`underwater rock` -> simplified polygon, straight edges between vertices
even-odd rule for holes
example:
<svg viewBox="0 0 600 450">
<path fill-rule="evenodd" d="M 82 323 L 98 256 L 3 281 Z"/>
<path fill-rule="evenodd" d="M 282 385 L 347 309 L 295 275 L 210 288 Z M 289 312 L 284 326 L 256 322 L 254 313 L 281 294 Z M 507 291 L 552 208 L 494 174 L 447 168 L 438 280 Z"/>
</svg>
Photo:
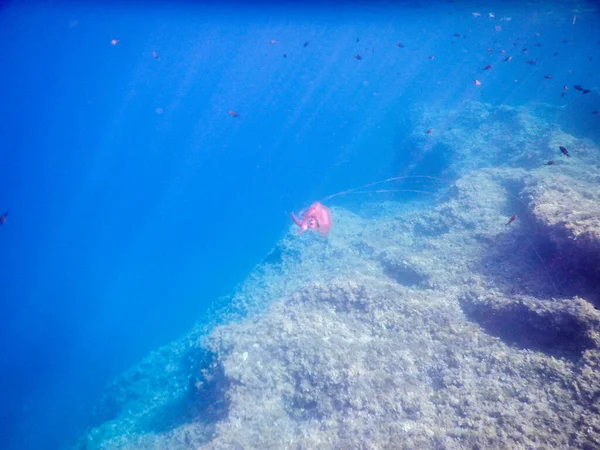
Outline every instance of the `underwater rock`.
<svg viewBox="0 0 600 450">
<path fill-rule="evenodd" d="M 386 275 L 398 283 L 408 287 L 424 284 L 428 281 L 429 276 L 423 268 L 422 263 L 420 265 L 414 257 L 407 256 L 407 253 L 399 250 L 386 250 L 379 255 L 378 259 Z"/>
<path fill-rule="evenodd" d="M 556 118 L 562 129 L 566 132 L 573 135 L 586 136 L 596 141 L 600 140 L 600 128 L 598 124 L 597 116 L 592 113 L 598 109 L 600 98 L 600 94 L 597 89 L 586 95 L 576 95 L 573 100 L 559 109 Z"/>
<path fill-rule="evenodd" d="M 586 163 L 578 161 L 577 168 L 564 168 L 558 176 L 548 176 L 531 178 L 525 192 L 529 195 L 531 212 L 543 231 L 555 246 L 558 255 L 555 264 L 558 271 L 573 280 L 584 279 L 588 286 L 581 286 L 580 295 L 587 295 L 600 306 L 600 257 L 600 196 L 600 177 L 596 168 L 591 165 L 587 168 L 582 167 Z M 574 169 L 578 171 L 577 176 L 570 175 Z"/>
<path fill-rule="evenodd" d="M 214 431 L 214 424 L 226 415 L 228 404 L 224 395 L 227 380 L 221 374 L 222 368 L 215 356 L 198 345 L 196 332 L 191 332 L 186 339 L 182 339 L 149 354 L 144 360 L 121 375 L 112 383 L 95 409 L 89 423 L 89 429 L 86 436 L 81 438 L 73 449 L 161 448 L 152 437 L 154 433 L 168 433 L 202 416 L 203 424 L 196 426 L 194 445 L 207 442 Z"/>
<path fill-rule="evenodd" d="M 575 285 L 572 296 L 563 295 L 564 281 L 590 264 L 597 241 L 594 219 L 598 202 L 597 149 L 550 128 L 545 120 L 524 109 L 467 103 L 450 129 L 430 136 L 442 139 L 457 156 L 450 169 L 459 179 L 434 200 L 417 207 L 394 202 L 373 203 L 360 215 L 333 204 L 332 212 L 339 227 L 325 239 L 288 232 L 271 255 L 252 271 L 217 317 L 220 321 L 201 338 L 197 334 L 175 344 L 161 357 L 144 361 L 113 392 L 96 427 L 88 432 L 86 449 L 194 448 L 210 450 L 238 448 L 446 448 L 598 448 L 600 443 L 600 316 L 584 294 L 595 278 L 588 276 L 586 285 Z M 554 154 L 562 144 L 574 155 L 567 161 Z M 554 248 L 541 250 L 549 235 Z M 558 271 L 554 261 L 563 259 L 563 271 Z M 513 214 L 519 217 L 509 227 L 506 222 Z M 557 163 L 545 167 L 550 153 Z"/>
<path fill-rule="evenodd" d="M 556 357 L 562 357 L 577 360 L 587 350 L 600 348 L 600 313 L 589 303 L 579 298 L 548 301 L 544 301 L 528 296 L 504 297 L 496 293 L 481 295 L 471 292 L 459 297 L 462 309 L 470 319 L 476 322 L 489 333 L 499 337 L 509 344 L 545 352 Z"/>
</svg>

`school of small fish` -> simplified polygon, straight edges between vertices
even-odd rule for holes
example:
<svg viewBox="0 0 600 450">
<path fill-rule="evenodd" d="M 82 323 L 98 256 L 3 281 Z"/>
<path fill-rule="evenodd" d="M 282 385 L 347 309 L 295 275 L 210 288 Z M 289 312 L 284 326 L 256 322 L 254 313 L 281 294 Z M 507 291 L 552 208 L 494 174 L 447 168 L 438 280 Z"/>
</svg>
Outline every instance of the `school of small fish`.
<svg viewBox="0 0 600 450">
<path fill-rule="evenodd" d="M 511 21 L 512 17 L 501 17 L 498 20 L 493 12 L 487 12 L 487 20 L 499 22 L 493 26 L 494 32 L 501 32 L 503 28 L 498 23 Z M 573 89 L 583 95 L 589 94 L 593 89 L 585 88 L 579 84 L 574 84 Z M 568 158 L 572 157 L 568 149 L 564 146 L 560 146 L 558 150 Z M 468 34 L 455 32 L 451 37 L 455 38 L 468 39 Z M 476 11 L 471 13 L 474 19 L 484 20 L 484 14 Z M 6 222 L 8 215 L 8 210 L 0 215 L 0 226 Z M 232 109 L 226 113 L 231 117 L 236 118 L 240 118 L 240 114 Z M 482 67 L 482 71 L 490 71 L 494 68 L 494 64 L 489 63 Z M 538 62 L 538 58 L 524 61 L 527 65 L 535 66 Z M 560 93 L 561 98 L 565 96 L 569 90 L 568 85 L 564 85 Z M 114 38 L 108 42 L 113 46 L 117 46 L 122 40 Z M 355 53 L 351 56 L 358 61 L 363 61 L 363 57 L 360 53 Z M 474 86 L 481 87 L 483 83 L 480 79 L 472 79 Z M 405 43 L 397 41 L 394 45 L 402 50 L 406 47 Z M 153 50 L 150 55 L 156 60 L 160 60 L 157 50 Z M 506 63 L 513 60 L 513 55 L 509 55 L 501 59 Z M 554 80 L 553 74 L 546 74 L 542 77 L 547 80 Z M 542 47 L 542 43 L 537 39 L 532 45 L 538 48 Z M 280 42 L 272 38 L 267 44 L 273 46 Z M 528 47 L 522 47 L 520 53 L 527 55 L 529 51 Z M 487 55 L 493 55 L 495 49 L 491 48 L 486 48 Z M 425 134 L 430 135 L 434 134 L 434 128 L 430 128 L 425 131 Z M 516 220 L 517 215 L 513 215 L 508 221 L 507 226 Z M 543 165 L 546 166 L 551 166 L 555 164 L 555 160 L 550 160 Z M 594 115 L 600 115 L 600 108 L 590 112 Z M 302 47 L 307 48 L 311 42 L 304 40 Z M 512 41 L 512 48 L 515 49 L 521 43 Z M 428 59 L 432 61 L 435 59 L 435 55 L 428 55 Z M 499 54 L 503 55 L 507 53 L 507 50 L 501 49 Z M 559 41 L 563 44 L 570 42 L 566 39 Z M 577 17 L 573 17 L 572 25 L 575 25 Z M 557 56 L 560 52 L 554 52 L 551 56 Z M 288 54 L 283 52 L 283 57 L 287 58 Z M 308 228 L 314 228 L 308 221 Z M 536 33 L 536 38 L 540 37 L 540 33 Z M 590 55 L 587 60 L 592 61 L 592 57 Z M 359 43 L 360 37 L 354 42 Z M 494 44 L 499 43 L 495 39 Z"/>
<path fill-rule="evenodd" d="M 487 14 L 488 20 L 498 20 L 500 22 L 508 22 L 512 20 L 511 17 L 504 17 L 497 19 L 494 13 L 491 12 Z M 579 84 L 574 84 L 573 89 L 579 92 L 583 95 L 590 93 L 593 89 L 588 89 Z M 567 158 L 571 157 L 568 149 L 564 146 L 559 146 L 558 150 Z M 528 65 L 533 66 L 537 66 L 539 58 L 530 59 L 523 61 Z M 453 38 L 467 39 L 468 35 L 457 32 L 452 35 Z M 565 84 L 560 92 L 560 96 L 564 98 L 570 88 Z M 494 68 L 494 64 L 485 64 L 481 69 L 483 71 L 490 71 Z M 513 55 L 502 56 L 502 61 L 507 63 L 513 60 Z M 472 80 L 473 84 L 478 87 L 482 87 L 482 81 L 476 78 Z M 517 215 L 512 215 L 508 220 L 506 225 L 510 225 L 517 219 Z M 525 55 L 529 54 L 529 47 L 522 47 L 519 53 Z M 544 80 L 553 80 L 554 76 L 548 73 L 542 76 Z M 477 19 L 483 17 L 482 13 L 478 12 L 472 12 L 472 16 Z M 536 40 L 532 45 L 537 48 L 542 48 L 542 42 Z M 432 127 L 423 132 L 428 135 L 432 135 L 435 131 Z M 543 166 L 553 166 L 556 162 L 553 160 L 548 160 Z M 502 26 L 495 24 L 494 29 L 497 33 L 503 30 Z M 356 60 L 362 61 L 363 57 L 356 52 L 353 56 Z M 494 48 L 486 48 L 486 52 L 488 56 L 494 53 Z M 397 48 L 405 48 L 405 44 L 401 42 L 396 42 Z M 512 48 L 519 47 L 520 42 L 512 42 Z M 600 115 L 600 110 L 597 109 L 590 112 L 595 115 Z M 499 54 L 504 55 L 508 52 L 505 49 L 501 49 Z M 434 60 L 435 55 L 429 55 L 428 60 Z M 563 44 L 570 42 L 566 39 L 559 41 Z M 560 52 L 553 52 L 552 56 L 557 56 Z M 540 38 L 540 33 L 536 33 L 536 38 Z M 576 16 L 573 19 L 573 26 L 576 22 Z M 591 55 L 587 60 L 592 61 Z M 495 39 L 494 44 L 499 43 Z M 360 39 L 356 39 L 357 44 Z M 309 43 L 305 43 L 305 47 Z M 294 221 L 298 224 L 298 220 Z"/>
</svg>

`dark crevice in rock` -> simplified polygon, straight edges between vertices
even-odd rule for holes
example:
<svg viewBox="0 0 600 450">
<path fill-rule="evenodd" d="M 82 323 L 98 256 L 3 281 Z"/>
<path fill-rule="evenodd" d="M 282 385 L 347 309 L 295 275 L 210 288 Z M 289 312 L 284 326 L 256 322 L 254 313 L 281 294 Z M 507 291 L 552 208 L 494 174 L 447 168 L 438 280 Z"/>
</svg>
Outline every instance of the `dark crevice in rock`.
<svg viewBox="0 0 600 450">
<path fill-rule="evenodd" d="M 90 422 L 91 428 L 134 412 L 138 417 L 135 428 L 138 433 L 159 433 L 171 431 L 186 423 L 200 422 L 206 425 L 213 425 L 227 417 L 229 405 L 226 395 L 229 384 L 222 366 L 214 354 L 198 347 L 193 347 L 178 361 L 177 370 L 171 370 L 172 375 L 161 373 L 158 367 L 149 368 L 150 364 L 140 364 L 114 383 L 96 408 Z M 163 398 L 172 390 L 172 400 L 156 405 L 150 393 L 154 391 L 159 392 L 159 398 Z M 177 389 L 172 389 L 166 385 L 167 379 L 171 382 L 185 387 Z M 155 388 L 163 382 L 163 393 Z"/>
<path fill-rule="evenodd" d="M 221 362 L 215 354 L 211 352 L 203 351 L 200 359 L 201 363 L 193 368 L 190 373 L 198 375 L 190 378 L 190 386 L 188 399 L 189 403 L 188 407 L 189 417 L 204 423 L 215 423 L 224 419 L 228 416 L 229 408 L 229 401 L 226 395 L 231 384 L 229 380 L 226 376 Z"/>
<path fill-rule="evenodd" d="M 567 300 L 559 302 L 519 299 L 482 299 L 472 295 L 466 295 L 459 299 L 461 307 L 468 318 L 473 321 L 478 323 L 487 333 L 498 337 L 508 344 L 524 349 L 530 349 L 543 352 L 554 357 L 561 357 L 572 360 L 577 360 L 583 352 L 597 346 L 590 334 L 591 322 L 597 322 L 597 318 L 591 318 L 580 312 L 578 306 L 584 301 Z"/>
</svg>

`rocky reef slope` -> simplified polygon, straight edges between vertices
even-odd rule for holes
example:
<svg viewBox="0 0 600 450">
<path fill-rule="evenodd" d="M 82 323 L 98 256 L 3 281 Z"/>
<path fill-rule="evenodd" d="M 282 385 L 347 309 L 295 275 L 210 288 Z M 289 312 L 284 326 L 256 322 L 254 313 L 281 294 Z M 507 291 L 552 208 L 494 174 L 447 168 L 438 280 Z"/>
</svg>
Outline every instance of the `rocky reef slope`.
<svg viewBox="0 0 600 450">
<path fill-rule="evenodd" d="M 115 382 L 97 410 L 93 424 L 77 446 L 82 449 L 385 448 L 600 448 L 600 197 L 600 149 L 587 140 L 569 136 L 547 121 L 545 108 L 496 108 L 470 102 L 452 114 L 459 119 L 427 151 L 446 151 L 455 180 L 440 191 L 437 200 L 418 208 L 392 202 L 369 203 L 355 212 L 332 205 L 335 226 L 327 238 L 290 232 L 265 262 L 257 267 L 231 299 L 217 312 L 221 324 L 199 327 L 181 340 L 154 353 Z M 558 146 L 569 147 L 571 158 L 561 157 Z"/>
</svg>

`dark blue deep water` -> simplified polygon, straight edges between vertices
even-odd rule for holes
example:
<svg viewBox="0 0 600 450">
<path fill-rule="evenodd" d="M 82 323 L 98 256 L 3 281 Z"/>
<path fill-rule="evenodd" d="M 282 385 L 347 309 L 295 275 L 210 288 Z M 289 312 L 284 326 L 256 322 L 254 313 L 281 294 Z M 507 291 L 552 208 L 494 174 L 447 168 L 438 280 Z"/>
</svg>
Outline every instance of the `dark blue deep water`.
<svg viewBox="0 0 600 450">
<path fill-rule="evenodd" d="M 219 298 L 229 294 L 289 231 L 292 223 L 288 214 L 334 193 L 389 177 L 418 174 L 450 177 L 448 156 L 426 153 L 409 138 L 415 129 L 437 133 L 453 126 L 452 119 L 426 123 L 416 113 L 422 106 L 438 112 L 455 109 L 467 101 L 516 107 L 534 102 L 570 109 L 562 127 L 597 140 L 600 127 L 598 88 L 600 84 L 600 16 L 594 2 L 338 2 L 67 2 L 14 1 L 0 7 L 0 48 L 2 99 L 0 113 L 0 212 L 9 211 L 0 229 L 0 447 L 10 449 L 51 449 L 68 447 L 84 432 L 89 416 L 110 381 L 153 350 L 186 333 L 194 323 L 208 321 L 207 310 Z M 352 206 L 365 198 L 338 197 L 338 205 Z M 412 200 L 418 192 L 394 196 L 397 201 Z M 591 90 L 585 98 L 573 86 Z M 430 188 L 414 184 L 408 189 Z"/>
</svg>

